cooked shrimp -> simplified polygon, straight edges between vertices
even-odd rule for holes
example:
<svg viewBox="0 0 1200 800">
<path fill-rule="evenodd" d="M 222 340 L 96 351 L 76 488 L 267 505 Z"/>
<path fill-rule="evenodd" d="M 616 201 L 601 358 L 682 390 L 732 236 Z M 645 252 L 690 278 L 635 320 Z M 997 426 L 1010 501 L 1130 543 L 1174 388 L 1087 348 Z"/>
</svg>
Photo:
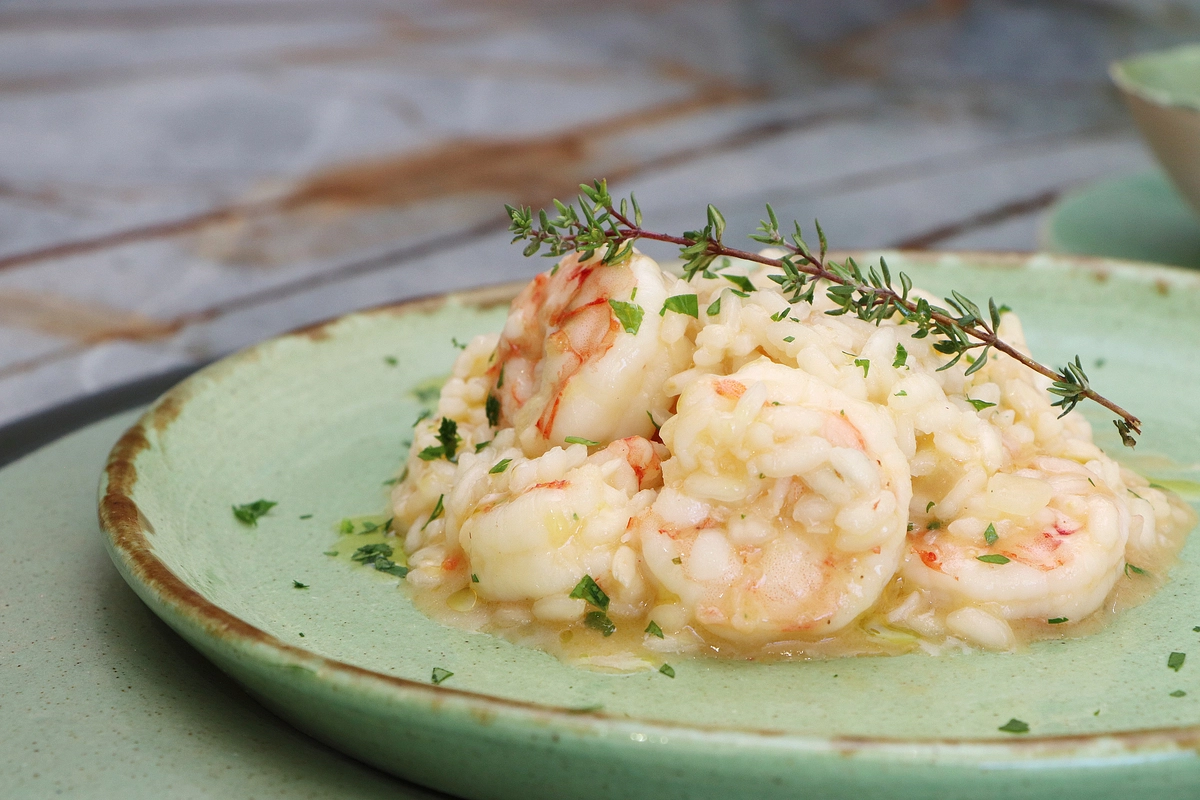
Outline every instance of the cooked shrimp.
<svg viewBox="0 0 1200 800">
<path fill-rule="evenodd" d="M 526 456 L 536 456 L 574 436 L 601 443 L 632 436 L 653 436 L 654 421 L 667 417 L 671 401 L 662 388 L 666 378 L 688 364 L 689 348 L 685 339 L 667 343 L 659 336 L 663 322 L 659 314 L 672 280 L 649 258 L 636 253 L 620 264 L 603 265 L 598 258 L 581 262 L 576 254 L 565 257 L 555 270 L 539 275 L 514 301 L 490 371 L 500 408 L 501 425 L 512 425 Z M 616 301 L 628 317 L 623 323 L 610 301 Z"/>
<path fill-rule="evenodd" d="M 708 376 L 692 381 L 679 397 L 677 415 L 665 423 L 660 434 L 673 456 L 663 464 L 665 486 L 650 511 L 637 521 L 646 565 L 665 591 L 675 595 L 699 625 L 726 638 L 754 642 L 823 636 L 841 629 L 874 604 L 898 566 L 903 550 L 911 489 L 906 460 L 896 445 L 891 420 L 867 403 L 853 399 L 798 370 L 761 359 L 726 377 Z"/>
<path fill-rule="evenodd" d="M 616 441 L 590 457 L 584 445 L 553 448 L 538 458 L 526 459 L 510 450 L 511 466 L 494 473 L 491 458 L 467 465 L 446 505 L 447 542 L 456 541 L 463 551 L 462 572 L 473 576 L 472 588 L 485 600 L 502 602 L 533 601 L 532 612 L 539 619 L 573 620 L 585 614 L 584 602 L 568 596 L 584 575 L 591 575 L 611 597 L 610 615 L 627 616 L 640 612 L 648 588 L 641 576 L 637 553 L 624 542 L 630 519 L 648 507 L 661 480 L 660 461 L 662 447 L 638 436 Z M 412 562 L 423 563 L 419 552 Z"/>
<path fill-rule="evenodd" d="M 988 475 L 979 469 L 961 479 L 972 484 L 969 496 L 958 501 L 954 518 L 923 523 L 912 535 L 912 546 L 901 572 L 906 583 L 929 591 L 934 604 L 946 608 L 978 606 L 998 619 L 1065 619 L 1076 622 L 1099 608 L 1122 572 L 1131 519 L 1123 484 L 1106 482 L 1102 462 L 1083 464 L 1062 458 L 1039 457 L 1024 468 Z M 969 629 L 957 632 L 972 639 Z"/>
</svg>

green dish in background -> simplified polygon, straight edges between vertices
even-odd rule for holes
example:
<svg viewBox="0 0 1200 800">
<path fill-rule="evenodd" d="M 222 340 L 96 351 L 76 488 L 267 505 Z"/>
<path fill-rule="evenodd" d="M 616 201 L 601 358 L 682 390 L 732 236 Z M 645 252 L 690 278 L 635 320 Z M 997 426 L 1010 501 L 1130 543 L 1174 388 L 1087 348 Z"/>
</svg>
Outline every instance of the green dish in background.
<svg viewBox="0 0 1200 800">
<path fill-rule="evenodd" d="M 1168 670 L 1168 653 L 1195 649 L 1200 618 L 1200 538 L 1189 542 L 1167 588 L 1099 633 L 1083 639 L 1039 642 L 1022 652 L 764 663 L 672 658 L 676 679 L 655 672 L 620 675 L 586 671 L 494 637 L 445 627 L 418 613 L 395 578 L 323 554 L 349 546 L 336 532 L 341 518 L 380 512 L 421 404 L 412 391 L 445 375 L 456 352 L 450 340 L 500 328 L 513 286 L 363 313 L 258 345 L 198 373 L 160 399 L 115 447 L 99 490 L 107 547 L 122 576 L 162 619 L 282 718 L 351 755 L 413 781 L 467 798 L 875 798 L 1078 798 L 1195 795 L 1200 785 L 1200 663 Z M 994 254 L 894 253 L 887 260 L 930 290 L 1005 301 L 1021 313 L 1035 354 L 1052 364 L 1082 353 L 1096 387 L 1143 417 L 1145 432 L 1134 463 L 1160 480 L 1197 480 L 1200 455 L 1200 372 L 1195 366 L 1200 330 L 1200 276 L 1176 270 L 1096 260 Z M 263 498 L 279 503 L 253 527 L 235 521 L 229 506 Z M 1097 438 L 1107 449 L 1125 457 L 1110 422 L 1096 414 Z M 1030 734 L 1014 735 L 999 729 L 1014 716 L 1030 724 Z M 440 686 L 430 683 L 434 667 L 455 673 Z"/>
<path fill-rule="evenodd" d="M 1054 253 L 1134 260 L 1200 269 L 1200 220 L 1162 173 L 1156 171 L 1101 181 L 1065 195 L 1045 215 L 1042 230 L 1042 247 Z"/>
</svg>

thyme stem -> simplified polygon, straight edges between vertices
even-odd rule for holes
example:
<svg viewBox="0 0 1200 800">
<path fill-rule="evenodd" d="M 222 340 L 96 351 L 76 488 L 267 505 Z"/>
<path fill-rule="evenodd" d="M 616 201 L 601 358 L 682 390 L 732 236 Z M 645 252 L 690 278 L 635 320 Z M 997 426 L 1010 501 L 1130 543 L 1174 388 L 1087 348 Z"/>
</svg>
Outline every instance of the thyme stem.
<svg viewBox="0 0 1200 800">
<path fill-rule="evenodd" d="M 1045 366 L 1003 341 L 997 334 L 1001 312 L 991 300 L 987 318 L 974 303 L 955 291 L 947 301 L 952 310 L 909 298 L 911 280 L 900 272 L 901 292 L 895 289 L 885 261 L 881 258 L 879 272 L 872 267 L 865 274 L 852 258 L 841 264 L 826 260 L 826 240 L 818 222 L 819 254 L 807 247 L 797 223 L 790 242 L 780 235 L 776 213 L 767 205 L 769 222 L 763 222 L 753 240 L 788 251 L 781 259 L 725 245 L 721 240 L 726 222 L 714 206 L 708 208 L 708 227 L 679 236 L 644 229 L 636 199 L 631 196 L 632 218 L 626 200 L 614 203 L 603 180 L 591 185 L 581 185 L 580 210 L 554 200 L 559 216 L 552 220 L 542 211 L 535 226 L 531 209 L 507 207 L 516 241 L 527 240 L 526 255 L 532 255 L 545 245 L 552 257 L 576 250 L 587 258 L 603 248 L 605 263 L 618 263 L 631 252 L 633 242 L 642 239 L 677 245 L 686 259 L 684 271 L 688 280 L 700 271 L 711 277 L 708 268 L 717 257 L 735 258 L 783 269 L 784 276 L 771 276 L 791 298 L 790 302 L 812 301 L 817 280 L 833 284 L 827 295 L 840 307 L 829 314 L 855 313 L 859 318 L 877 323 L 896 314 L 918 326 L 917 339 L 933 333 L 941 338 L 933 344 L 937 351 L 954 356 L 942 369 L 950 367 L 971 350 L 981 350 L 978 358 L 967 368 L 967 375 L 982 367 L 991 348 L 1055 382 L 1049 391 L 1060 398 L 1055 404 L 1068 413 L 1084 398 L 1110 410 L 1124 445 L 1134 446 L 1134 435 L 1142 433 L 1139 418 L 1092 389 L 1078 357 L 1061 371 Z"/>
</svg>

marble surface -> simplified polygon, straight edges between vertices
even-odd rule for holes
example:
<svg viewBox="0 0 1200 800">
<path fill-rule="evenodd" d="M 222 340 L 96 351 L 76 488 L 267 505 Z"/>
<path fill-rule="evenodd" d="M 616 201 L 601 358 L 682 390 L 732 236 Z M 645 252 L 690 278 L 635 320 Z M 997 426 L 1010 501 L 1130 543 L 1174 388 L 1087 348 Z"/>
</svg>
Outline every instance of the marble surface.
<svg viewBox="0 0 1200 800">
<path fill-rule="evenodd" d="M 541 266 L 508 245 L 502 202 L 542 204 L 584 180 L 607 175 L 617 191 L 636 190 L 652 226 L 681 230 L 701 220 L 707 200 L 720 205 L 733 230 L 753 227 L 766 200 L 789 218 L 820 218 L 835 245 L 1027 250 L 1036 247 L 1039 215 L 1059 194 L 1096 179 L 1145 170 L 1152 163 L 1106 80 L 1106 63 L 1129 53 L 1200 38 L 1200 2 L 1118 1 L 794 0 L 581 3 L 528 0 L 430 2 L 217 0 L 29 0 L 0 6 L 0 286 L 0 424 L 149 373 L 210 359 L 283 331 L 357 308 L 438 291 L 529 276 Z"/>
</svg>

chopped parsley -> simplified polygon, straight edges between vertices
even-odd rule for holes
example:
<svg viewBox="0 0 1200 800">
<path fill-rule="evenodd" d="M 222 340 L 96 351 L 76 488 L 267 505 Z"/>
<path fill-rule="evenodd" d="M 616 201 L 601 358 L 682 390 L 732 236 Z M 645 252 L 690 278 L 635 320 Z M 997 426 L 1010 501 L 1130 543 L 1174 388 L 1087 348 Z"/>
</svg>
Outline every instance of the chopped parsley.
<svg viewBox="0 0 1200 800">
<path fill-rule="evenodd" d="M 393 367 L 398 365 L 398 359 L 393 356 L 385 356 L 384 360 L 386 364 Z"/>
<path fill-rule="evenodd" d="M 442 516 L 444 512 L 444 494 L 440 494 L 438 499 L 436 505 L 426 523 L 422 526 L 421 530 L 424 531 L 430 523 Z"/>
<path fill-rule="evenodd" d="M 457 422 L 449 417 L 443 417 L 439 427 L 438 435 L 438 439 L 442 446 L 446 459 L 453 462 L 455 458 L 458 446 L 461 440 L 457 433 Z"/>
<path fill-rule="evenodd" d="M 276 502 L 262 499 L 250 503 L 236 506 L 232 506 L 232 512 L 236 519 L 245 524 L 256 527 L 258 519 L 267 514 L 270 509 L 278 504 Z"/>
<path fill-rule="evenodd" d="M 567 436 L 564 440 L 565 443 L 572 444 L 580 444 L 591 447 L 599 446 L 599 442 L 576 436 Z"/>
<path fill-rule="evenodd" d="M 1048 624 L 1060 624 L 1065 623 L 1069 621 L 1069 619 L 1065 617 L 1055 617 L 1047 620 Z"/>
<path fill-rule="evenodd" d="M 776 322 L 784 320 L 789 314 L 790 310 L 791 310 L 789 305 L 777 313 L 770 316 L 771 320 Z"/>
<path fill-rule="evenodd" d="M 706 316 L 716 316 L 720 313 L 721 305 L 721 298 L 719 295 L 716 300 L 707 307 L 706 312 Z"/>
<path fill-rule="evenodd" d="M 498 373 L 498 378 L 496 386 L 498 389 L 503 387 L 504 381 L 505 370 L 506 364 L 502 365 Z"/>
<path fill-rule="evenodd" d="M 668 664 L 664 663 L 659 669 L 658 671 L 662 674 L 670 678 L 675 678 L 676 674 L 675 670 Z"/>
<path fill-rule="evenodd" d="M 631 334 L 637 335 L 645 312 L 640 305 L 630 302 L 609 299 L 608 303 L 625 331 Z"/>
<path fill-rule="evenodd" d="M 687 294 L 668 297 L 665 301 L 659 315 L 662 316 L 668 311 L 688 315 L 698 319 L 699 314 L 698 309 L 698 296 L 694 294 Z"/>
<path fill-rule="evenodd" d="M 486 416 L 489 426 L 494 427 L 498 427 L 500 412 L 500 406 L 499 401 L 494 394 L 489 393 L 485 403 L 485 410 Z"/>
<path fill-rule="evenodd" d="M 428 446 L 418 453 L 418 458 L 424 461 L 432 461 L 443 457 L 445 453 L 443 446 Z"/>
<path fill-rule="evenodd" d="M 479 583 L 479 579 L 477 574 L 472 572 L 471 577 L 471 581 L 474 583 Z"/>
<path fill-rule="evenodd" d="M 654 419 L 653 415 L 649 410 L 646 413 L 649 419 L 655 430 L 656 435 L 660 431 L 661 427 Z"/>
<path fill-rule="evenodd" d="M 990 546 L 994 544 L 999 539 L 993 523 L 990 523 L 984 533 L 985 542 Z"/>
<path fill-rule="evenodd" d="M 927 504 L 925 510 L 927 514 L 936 504 L 935 501 L 930 500 Z"/>
<path fill-rule="evenodd" d="M 353 534 L 355 525 L 352 519 L 347 518 L 342 520 L 339 524 L 339 533 L 346 535 Z"/>
<path fill-rule="evenodd" d="M 723 277 L 735 285 L 744 292 L 749 293 L 755 291 L 755 287 L 748 277 L 739 275 L 722 274 Z"/>
<path fill-rule="evenodd" d="M 615 625 L 605 612 L 601 611 L 590 611 L 585 616 L 584 624 L 588 627 L 598 631 L 605 637 L 609 637 L 617 630 Z"/>
<path fill-rule="evenodd" d="M 1028 733 L 1030 729 L 1028 723 L 1012 717 L 1008 722 L 998 728 L 1000 731 L 1013 734 L 1021 734 Z"/>
<path fill-rule="evenodd" d="M 855 367 L 859 367 L 863 369 L 864 374 L 864 378 L 866 378 L 869 372 L 870 364 L 870 359 L 856 358 L 853 363 Z"/>
<path fill-rule="evenodd" d="M 474 447 L 476 453 L 482 452 L 485 448 L 491 444 L 492 440 L 489 440 L 476 443 Z"/>
<path fill-rule="evenodd" d="M 1186 654 L 1181 652 L 1172 652 L 1168 658 L 1167 664 L 1168 668 L 1178 672 L 1185 662 Z"/>
<path fill-rule="evenodd" d="M 454 673 L 438 666 L 432 669 L 431 682 L 435 685 L 439 685 L 454 675 Z"/>
<path fill-rule="evenodd" d="M 456 337 L 452 337 L 451 342 L 453 346 L 461 350 L 465 350 L 468 344 L 459 342 Z"/>
<path fill-rule="evenodd" d="M 977 556 L 977 560 L 987 563 L 1003 565 L 1010 562 L 1009 558 L 1000 554 L 987 554 L 985 555 Z"/>
<path fill-rule="evenodd" d="M 1124 570 L 1127 576 L 1132 572 L 1133 573 L 1139 575 L 1143 575 L 1148 574 L 1145 570 L 1130 563 L 1126 563 Z"/>
<path fill-rule="evenodd" d="M 498 462 L 489 470 L 489 474 L 499 474 L 504 472 L 510 464 L 512 460 L 511 458 L 505 458 Z"/>
<path fill-rule="evenodd" d="M 334 550 L 329 550 L 331 551 L 324 551 L 324 555 L 328 556 L 335 557 L 338 555 L 338 551 Z"/>
<path fill-rule="evenodd" d="M 895 368 L 905 367 L 908 355 L 907 351 L 902 344 L 897 343 L 896 352 L 892 366 Z"/>
<path fill-rule="evenodd" d="M 313 514 L 306 514 L 304 515 L 300 515 L 299 519 L 304 520 L 311 519 L 313 516 Z"/>
<path fill-rule="evenodd" d="M 419 414 L 417 418 L 414 422 L 412 427 L 416 428 L 415 427 L 423 421 L 428 418 L 432 416 L 432 411 L 429 409 L 423 409 Z"/>
<path fill-rule="evenodd" d="M 966 400 L 973 406 L 976 411 L 981 411 L 987 408 L 996 406 L 997 404 L 981 400 L 973 399 L 966 396 Z"/>
<path fill-rule="evenodd" d="M 655 621 L 651 620 L 645 630 L 644 633 L 663 639 L 665 638 L 664 634 L 660 626 Z"/>
<path fill-rule="evenodd" d="M 939 530 L 942 526 L 942 521 L 935 519 L 926 523 L 926 530 L 930 531 Z"/>
<path fill-rule="evenodd" d="M 389 545 L 385 543 L 374 543 L 359 547 L 351 557 L 352 561 L 357 561 L 363 563 L 373 563 L 378 556 L 389 557 L 393 554 L 393 548 Z"/>
<path fill-rule="evenodd" d="M 1176 690 L 1169 693 L 1169 696 L 1179 698 L 1177 697 L 1182 697 L 1186 696 L 1186 692 L 1183 690 Z"/>
<path fill-rule="evenodd" d="M 584 575 L 568 597 L 575 599 L 580 599 L 597 608 L 606 611 L 611 600 L 590 575 Z"/>
<path fill-rule="evenodd" d="M 298 589 L 306 589 L 310 588 L 308 584 L 303 583 L 297 580 L 293 579 L 293 588 Z"/>
<path fill-rule="evenodd" d="M 431 403 L 437 400 L 440 394 L 441 387 L 437 385 L 427 386 L 416 387 L 412 391 L 413 396 L 421 403 Z"/>
<path fill-rule="evenodd" d="M 677 565 L 681 565 L 682 561 L 681 556 L 677 556 L 672 559 L 672 563 L 676 564 Z"/>
<path fill-rule="evenodd" d="M 795 341 L 795 337 L 793 336 L 788 336 L 783 338 L 783 341 L 787 343 L 791 343 Z"/>
<path fill-rule="evenodd" d="M 904 390 L 902 390 L 898 392 L 893 395 L 899 397 L 903 397 L 907 396 L 907 392 Z"/>
</svg>

